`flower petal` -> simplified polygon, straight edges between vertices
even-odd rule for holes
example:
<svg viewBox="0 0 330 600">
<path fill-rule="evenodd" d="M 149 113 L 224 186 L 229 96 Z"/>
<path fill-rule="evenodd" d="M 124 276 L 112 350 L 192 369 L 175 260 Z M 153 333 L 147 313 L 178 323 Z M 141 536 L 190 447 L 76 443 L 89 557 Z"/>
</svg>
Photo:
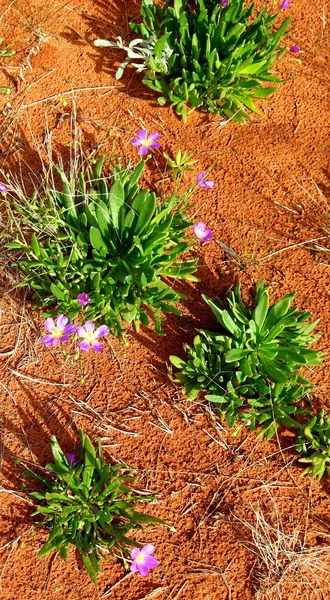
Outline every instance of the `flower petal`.
<svg viewBox="0 0 330 600">
<path fill-rule="evenodd" d="M 206 230 L 203 237 L 203 242 L 206 243 L 210 242 L 213 236 L 213 231 L 211 230 Z"/>
<path fill-rule="evenodd" d="M 51 318 L 47 318 L 44 322 L 44 327 L 45 327 L 47 331 L 52 332 L 55 328 L 55 324 L 53 319 Z"/>
<path fill-rule="evenodd" d="M 132 560 L 135 560 L 138 555 L 140 552 L 140 548 L 133 548 L 131 552 L 131 556 Z"/>
<path fill-rule="evenodd" d="M 102 325 L 98 327 L 98 328 L 95 332 L 95 337 L 98 338 L 106 336 L 109 334 L 109 330 L 107 326 L 106 325 Z"/>
<path fill-rule="evenodd" d="M 147 576 L 149 572 L 149 568 L 143 563 L 139 563 L 138 565 L 137 563 L 137 567 L 141 576 L 143 577 Z"/>
<path fill-rule="evenodd" d="M 79 304 L 84 307 L 87 306 L 90 301 L 90 297 L 85 293 L 84 292 L 79 294 L 78 293 L 77 299 Z"/>
<path fill-rule="evenodd" d="M 205 182 L 204 180 L 204 185 L 202 186 L 209 189 L 213 189 L 214 187 L 214 181 L 210 180 L 206 180 Z"/>
<path fill-rule="evenodd" d="M 138 151 L 139 154 L 143 156 L 147 155 L 149 150 L 150 149 L 146 146 L 142 145 L 141 146 Z"/>
<path fill-rule="evenodd" d="M 155 546 L 151 544 L 147 544 L 142 548 L 141 553 L 146 556 L 149 555 L 153 554 L 155 551 Z"/>
<path fill-rule="evenodd" d="M 143 140 L 147 139 L 148 135 L 147 136 L 147 131 L 145 129 L 141 129 L 136 132 L 136 136 L 142 140 Z"/>
<path fill-rule="evenodd" d="M 80 326 L 79 325 L 76 329 L 76 334 L 77 332 L 78 337 L 84 337 L 82 338 L 86 337 L 87 333 L 84 327 Z"/>
<path fill-rule="evenodd" d="M 205 178 L 206 176 L 206 172 L 204 171 L 200 171 L 202 172 L 199 172 L 196 178 L 197 179 L 197 183 L 198 183 L 202 182 Z"/>
<path fill-rule="evenodd" d="M 161 147 L 161 144 L 157 142 L 153 142 L 155 143 L 151 143 L 149 146 L 150 149 L 156 149 Z"/>
<path fill-rule="evenodd" d="M 157 567 L 158 563 L 158 561 L 154 556 L 148 555 L 145 560 L 143 564 L 149 569 L 152 569 Z"/>
<path fill-rule="evenodd" d="M 142 143 L 141 139 L 135 137 L 130 140 L 130 143 L 134 146 L 140 146 Z"/>
<path fill-rule="evenodd" d="M 65 456 L 71 466 L 77 465 L 78 461 L 75 454 L 73 453 L 66 453 Z"/>
<path fill-rule="evenodd" d="M 204 222 L 200 222 L 196 224 L 195 223 L 193 230 L 196 237 L 200 237 L 203 236 L 206 229 L 206 225 Z"/>
<path fill-rule="evenodd" d="M 158 132 L 154 132 L 150 134 L 148 138 L 149 142 L 155 143 L 153 142 L 155 142 L 160 138 L 160 134 Z"/>
<path fill-rule="evenodd" d="M 74 333 L 76 329 L 74 324 L 67 324 L 63 329 L 63 333 L 66 334 L 70 335 Z"/>
<path fill-rule="evenodd" d="M 83 351 L 89 351 L 90 347 L 90 343 L 85 340 L 83 340 L 78 344 L 78 348 Z"/>
<path fill-rule="evenodd" d="M 53 345 L 55 340 L 51 335 L 47 335 L 47 336 L 42 337 L 40 341 L 47 347 L 49 347 Z"/>
<path fill-rule="evenodd" d="M 93 332 L 95 328 L 95 325 L 93 321 L 87 320 L 84 325 L 86 331 L 89 333 Z"/>
<path fill-rule="evenodd" d="M 60 314 L 57 319 L 57 326 L 58 328 L 63 330 L 63 329 L 66 325 L 68 321 L 68 317 L 63 315 L 64 314 Z"/>
<path fill-rule="evenodd" d="M 138 569 L 136 564 L 134 561 L 130 566 L 130 571 L 133 573 L 137 572 Z"/>
<path fill-rule="evenodd" d="M 60 342 L 67 342 L 69 339 L 69 335 L 66 334 L 64 335 L 59 338 L 56 339 Z"/>
<path fill-rule="evenodd" d="M 96 341 L 92 341 L 91 345 L 95 352 L 102 352 L 103 348 L 103 344 L 102 343 L 95 340 Z"/>
</svg>

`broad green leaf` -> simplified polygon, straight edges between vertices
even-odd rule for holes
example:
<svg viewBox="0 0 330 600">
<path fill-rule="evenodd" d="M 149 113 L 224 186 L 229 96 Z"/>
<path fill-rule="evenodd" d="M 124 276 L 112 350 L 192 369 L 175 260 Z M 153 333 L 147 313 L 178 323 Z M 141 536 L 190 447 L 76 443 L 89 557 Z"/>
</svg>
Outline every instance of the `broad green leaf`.
<svg viewBox="0 0 330 600">
<path fill-rule="evenodd" d="M 118 178 L 112 186 L 109 192 L 108 204 L 114 227 L 117 229 L 119 228 L 119 215 L 120 209 L 123 205 L 125 201 L 125 191 L 122 182 Z"/>
<path fill-rule="evenodd" d="M 105 245 L 99 229 L 91 225 L 89 233 L 90 241 L 91 245 L 97 250 L 98 250 L 102 249 Z"/>
</svg>

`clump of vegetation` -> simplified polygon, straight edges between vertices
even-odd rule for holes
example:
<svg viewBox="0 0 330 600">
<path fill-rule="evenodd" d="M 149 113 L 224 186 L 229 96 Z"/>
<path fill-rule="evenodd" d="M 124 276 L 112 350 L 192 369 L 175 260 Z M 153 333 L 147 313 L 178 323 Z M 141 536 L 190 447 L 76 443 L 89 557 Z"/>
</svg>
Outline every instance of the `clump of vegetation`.
<svg viewBox="0 0 330 600">
<path fill-rule="evenodd" d="M 303 454 L 303 457 L 299 459 L 301 463 L 305 463 L 308 465 L 303 474 L 310 474 L 320 480 L 325 472 L 330 476 L 330 415 L 321 410 L 318 414 L 311 419 L 303 428 L 298 437 L 296 448 L 298 452 Z"/>
<path fill-rule="evenodd" d="M 241 123 L 251 118 L 249 111 L 258 112 L 254 99 L 266 98 L 276 91 L 281 79 L 273 75 L 272 66 L 286 50 L 280 43 L 288 28 L 290 17 L 286 18 L 276 31 L 273 25 L 279 14 L 271 14 L 264 6 L 253 19 L 254 2 L 246 9 L 244 0 L 217 1 L 211 0 L 167 0 L 161 5 L 153 0 L 142 0 L 141 7 L 142 24 L 130 23 L 131 28 L 139 36 L 126 46 L 120 37 L 115 43 L 107 40 L 96 40 L 95 45 L 117 47 L 127 52 L 127 58 L 117 71 L 117 78 L 121 77 L 127 64 L 131 62 L 138 72 L 144 72 L 143 83 L 159 94 L 158 101 L 161 106 L 169 102 L 186 122 L 189 113 L 197 108 L 214 113 Z M 271 81 L 272 87 L 263 85 Z"/>
<path fill-rule="evenodd" d="M 237 419 L 248 424 L 254 430 L 258 424 L 262 424 L 261 434 L 265 434 L 267 438 L 272 437 L 280 423 L 289 426 L 300 427 L 291 415 L 306 413 L 295 404 L 312 387 L 311 383 L 300 375 L 299 371 L 302 366 L 322 365 L 323 356 L 321 352 L 310 349 L 309 346 L 318 339 L 319 335 L 311 334 L 318 322 L 307 323 L 312 313 L 298 312 L 297 307 L 292 306 L 294 294 L 289 294 L 273 305 L 269 306 L 269 288 L 264 288 L 264 283 L 260 282 L 257 287 L 254 310 L 243 302 L 239 285 L 230 293 L 226 306 L 222 308 L 209 298 L 202 296 L 221 326 L 219 331 L 199 329 L 192 346 L 185 346 L 187 357 L 186 361 L 176 356 L 170 356 L 171 363 L 179 370 L 172 377 L 173 381 L 183 384 L 184 393 L 191 399 L 195 399 L 200 391 L 207 391 L 206 398 L 216 405 L 231 427 L 235 424 Z"/>
<path fill-rule="evenodd" d="M 100 158 L 92 169 L 91 163 L 77 167 L 67 176 L 62 166 L 56 166 L 52 175 L 46 174 L 39 187 L 35 189 L 32 197 L 28 197 L 22 187 L 8 184 L 5 202 L 12 224 L 12 239 L 8 246 L 16 251 L 16 263 L 24 277 L 20 285 L 32 287 L 36 306 L 51 308 L 43 316 L 52 316 L 62 312 L 72 321 L 82 309 L 77 299 L 82 292 L 88 295 L 89 301 L 84 313 L 88 320 L 101 320 L 116 335 L 124 335 L 123 320 L 129 323 L 148 325 L 150 315 L 154 320 L 157 333 L 162 334 L 163 313 L 181 314 L 175 304 L 184 296 L 169 283 L 178 279 L 198 281 L 194 275 L 197 259 L 185 260 L 181 257 L 192 245 L 192 239 L 186 237 L 186 229 L 193 226 L 185 212 L 188 194 L 183 198 L 174 193 L 168 198 L 158 198 L 155 193 L 141 187 L 140 180 L 146 162 L 142 160 L 134 169 L 116 164 L 111 178 L 101 175 L 104 158 Z"/>
<path fill-rule="evenodd" d="M 140 547 L 144 546 L 126 536 L 130 531 L 141 527 L 141 523 L 164 523 L 160 519 L 134 510 L 134 502 L 153 501 L 152 497 L 140 496 L 128 486 L 134 482 L 134 478 L 125 465 L 111 465 L 103 459 L 100 440 L 96 450 L 89 438 L 80 430 L 79 455 L 65 454 L 58 443 L 55 436 L 51 436 L 51 447 L 54 463 L 46 466 L 47 475 L 41 476 L 29 470 L 25 471 L 26 475 L 44 485 L 44 491 L 32 491 L 29 496 L 39 504 L 33 515 L 43 516 L 43 521 L 36 523 L 51 530 L 48 539 L 39 552 L 39 556 L 43 557 L 55 549 L 62 559 L 66 560 L 70 546 L 74 546 L 79 553 L 88 572 L 94 583 L 97 584 L 97 575 L 100 570 L 100 561 L 105 552 L 119 552 L 122 557 L 129 556 L 129 546 Z"/>
</svg>

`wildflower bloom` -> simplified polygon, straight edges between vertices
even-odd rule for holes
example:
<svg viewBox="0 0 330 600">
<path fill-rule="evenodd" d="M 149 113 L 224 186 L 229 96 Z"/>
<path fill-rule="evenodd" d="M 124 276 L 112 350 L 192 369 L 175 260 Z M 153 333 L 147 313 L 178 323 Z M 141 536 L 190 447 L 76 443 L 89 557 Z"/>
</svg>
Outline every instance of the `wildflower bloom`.
<svg viewBox="0 0 330 600">
<path fill-rule="evenodd" d="M 214 185 L 214 181 L 210 180 L 206 180 L 207 174 L 205 171 L 201 171 L 197 176 L 197 184 L 202 188 L 213 189 Z"/>
<path fill-rule="evenodd" d="M 283 0 L 281 4 L 280 9 L 283 11 L 290 7 L 290 0 Z"/>
<path fill-rule="evenodd" d="M 84 307 L 87 306 L 90 301 L 90 297 L 85 293 L 80 293 L 79 295 L 78 293 L 77 299 L 79 304 Z"/>
<path fill-rule="evenodd" d="M 161 146 L 157 141 L 161 135 L 157 132 L 153 132 L 148 136 L 147 132 L 144 128 L 136 132 L 136 137 L 132 138 L 130 141 L 133 146 L 139 146 L 138 153 L 143 156 L 147 155 L 150 149 L 155 149 Z"/>
<path fill-rule="evenodd" d="M 71 467 L 72 466 L 76 466 L 78 462 L 78 461 L 75 454 L 71 453 L 66 453 L 65 456 L 67 460 Z"/>
<path fill-rule="evenodd" d="M 68 341 L 70 335 L 75 332 L 75 328 L 74 324 L 68 324 L 68 318 L 61 313 L 57 318 L 56 325 L 52 318 L 47 318 L 44 323 L 44 326 L 49 333 L 50 334 L 41 338 L 41 342 L 47 347 L 56 346 L 60 342 L 64 342 Z"/>
<path fill-rule="evenodd" d="M 228 0 L 221 0 L 221 5 L 223 8 L 227 7 L 228 3 Z"/>
<path fill-rule="evenodd" d="M 8 191 L 7 187 L 1 182 L 0 183 L 0 193 L 3 195 L 5 195 Z"/>
<path fill-rule="evenodd" d="M 300 49 L 298 45 L 296 44 L 294 45 L 291 47 L 290 46 L 290 51 L 295 54 L 298 54 L 300 51 Z"/>
<path fill-rule="evenodd" d="M 206 224 L 204 222 L 200 222 L 196 224 L 195 224 L 193 229 L 195 235 L 199 241 L 203 243 L 207 243 L 210 242 L 213 236 L 213 231 L 207 228 Z"/>
<path fill-rule="evenodd" d="M 102 325 L 95 330 L 95 325 L 92 321 L 88 320 L 84 326 L 78 326 L 76 331 L 79 337 L 84 338 L 78 345 L 78 349 L 85 351 L 89 351 L 91 345 L 95 352 L 101 352 L 103 349 L 103 344 L 97 340 L 100 338 L 109 335 L 109 331 L 108 326 Z"/>
<path fill-rule="evenodd" d="M 156 568 L 158 564 L 158 560 L 152 555 L 155 551 L 155 547 L 151 544 L 148 544 L 141 549 L 139 548 L 133 548 L 131 552 L 132 563 L 130 569 L 132 573 L 139 571 L 140 575 L 144 577 L 148 575 L 150 569 Z"/>
</svg>

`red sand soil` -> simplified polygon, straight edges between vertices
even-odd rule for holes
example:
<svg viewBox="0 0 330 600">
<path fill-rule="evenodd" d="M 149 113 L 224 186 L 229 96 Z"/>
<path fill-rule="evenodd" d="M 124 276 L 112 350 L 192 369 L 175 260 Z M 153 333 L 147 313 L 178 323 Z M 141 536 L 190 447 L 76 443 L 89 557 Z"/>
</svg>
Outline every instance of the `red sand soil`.
<svg viewBox="0 0 330 600">
<path fill-rule="evenodd" d="M 182 343 L 191 341 L 195 326 L 215 324 L 201 300 L 201 293 L 224 298 L 234 281 L 241 281 L 245 298 L 251 298 L 257 281 L 263 278 L 271 285 L 274 300 L 295 289 L 300 309 L 313 311 L 322 335 L 316 347 L 327 351 L 330 333 L 329 298 L 330 252 L 318 249 L 329 246 L 330 137 L 329 10 L 324 1 L 292 0 L 292 24 L 286 44 L 298 43 L 302 50 L 298 58 L 287 52 L 278 69 L 286 80 L 272 100 L 263 103 L 261 113 L 245 126 L 222 124 L 214 117 L 195 112 L 185 126 L 168 107 L 161 108 L 130 68 L 119 83 L 113 76 L 122 55 L 117 51 L 92 47 L 94 38 L 118 35 L 128 39 L 128 22 L 139 14 L 137 0 L 73 0 L 67 4 L 48 0 L 1 0 L 1 36 L 17 50 L 17 55 L 2 62 L 0 84 L 13 86 L 12 111 L 4 110 L 0 133 L 1 165 L 7 170 L 27 172 L 26 163 L 38 174 L 40 167 L 35 145 L 43 140 L 47 123 L 57 150 L 67 156 L 74 96 L 77 113 L 76 126 L 83 130 L 82 141 L 87 151 L 102 142 L 105 154 L 137 158 L 129 140 L 139 127 L 160 131 L 163 151 L 174 152 L 179 148 L 194 153 L 198 170 L 210 168 L 215 190 L 197 190 L 193 200 L 199 218 L 214 230 L 215 237 L 240 255 L 239 266 L 214 242 L 198 249 L 200 284 L 185 287 L 191 298 L 182 304 L 183 318 L 168 317 L 165 338 L 159 338 L 150 328 L 128 335 L 128 347 L 112 338 L 102 355 L 84 355 L 80 363 L 65 358 L 60 347 L 50 352 L 39 343 L 43 323 L 38 311 L 31 311 L 27 295 L 9 290 L 16 277 L 2 256 L 0 315 L 1 526 L 1 598 L 8 600 L 94 600 L 106 597 L 116 600 L 249 600 L 253 599 L 314 600 L 330 598 L 329 576 L 314 569 L 315 578 L 305 570 L 292 572 L 289 559 L 284 573 L 269 564 L 268 574 L 274 587 L 282 576 L 282 586 L 265 593 L 257 576 L 268 571 L 258 563 L 250 529 L 241 521 L 256 525 L 256 511 L 261 510 L 270 524 L 279 526 L 289 535 L 299 530 L 307 548 L 325 549 L 329 542 L 329 480 L 318 482 L 304 477 L 292 447 L 293 433 L 282 430 L 271 442 L 257 441 L 255 434 L 244 430 L 236 438 L 205 405 L 201 396 L 198 403 L 187 402 L 168 379 L 166 364 L 171 353 L 183 356 Z M 104 560 L 97 590 L 73 551 L 66 563 L 52 555 L 40 560 L 36 555 L 47 535 L 43 530 L 33 529 L 32 506 L 25 493 L 22 461 L 44 465 L 50 460 L 49 437 L 54 433 L 69 452 L 75 449 L 79 426 L 94 438 L 101 435 L 107 458 L 124 461 L 138 472 L 137 488 L 155 492 L 161 503 L 147 508 L 177 528 L 176 534 L 156 526 L 139 533 L 139 541 L 155 543 L 159 567 L 144 579 L 128 573 L 116 557 Z M 316 386 L 310 397 L 317 408 L 329 408 L 330 380 L 327 363 L 309 374 Z M 148 165 L 148 177 L 159 193 L 170 184 L 160 152 Z M 280 3 L 267 2 L 272 9 Z"/>
</svg>

